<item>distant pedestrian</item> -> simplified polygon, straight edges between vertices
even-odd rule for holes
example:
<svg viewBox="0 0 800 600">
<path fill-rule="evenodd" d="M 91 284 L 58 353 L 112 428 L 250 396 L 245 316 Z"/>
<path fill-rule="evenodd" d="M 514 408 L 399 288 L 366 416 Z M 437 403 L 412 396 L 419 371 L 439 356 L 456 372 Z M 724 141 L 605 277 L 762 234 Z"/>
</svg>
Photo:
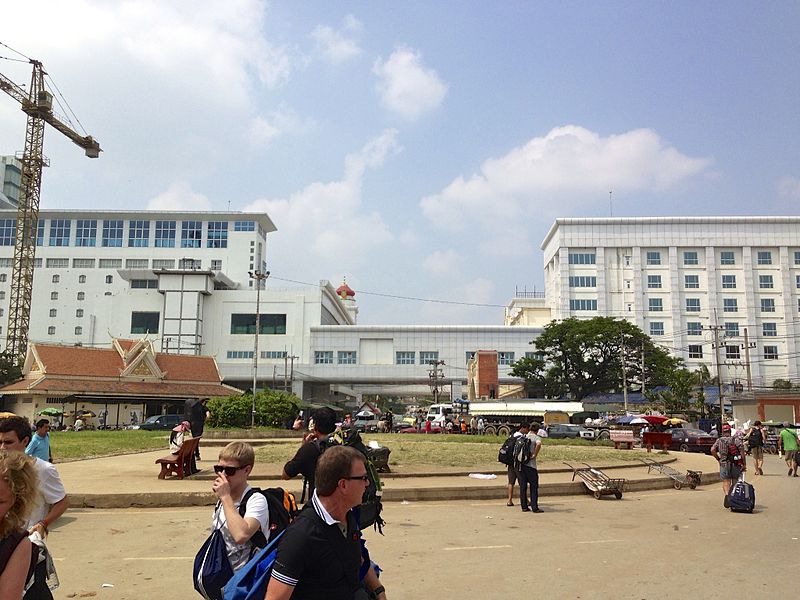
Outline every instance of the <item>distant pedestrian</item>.
<svg viewBox="0 0 800 600">
<path fill-rule="evenodd" d="M 530 441 L 531 448 L 530 459 L 519 465 L 518 475 L 520 490 L 520 500 L 522 511 L 530 511 L 536 513 L 544 512 L 538 507 L 538 478 L 537 457 L 540 451 L 542 444 L 541 438 L 537 435 L 539 428 L 539 423 L 533 423 L 529 427 L 525 435 Z M 523 427 L 528 424 L 523 423 L 520 429 L 524 432 Z M 528 498 L 528 492 L 530 488 L 530 498 Z"/>
<path fill-rule="evenodd" d="M 48 419 L 40 419 L 36 423 L 34 432 L 30 442 L 25 449 L 25 454 L 36 457 L 47 462 L 52 462 L 52 456 L 50 444 L 50 438 L 49 434 L 50 426 Z"/>
<path fill-rule="evenodd" d="M 426 418 L 424 426 L 424 430 L 426 434 L 430 434 L 432 429 L 431 424 L 431 420 Z"/>
<path fill-rule="evenodd" d="M 478 432 L 479 435 L 483 435 L 485 431 L 485 422 L 482 417 L 479 417 L 477 422 Z"/>
<path fill-rule="evenodd" d="M 517 481 L 518 477 L 516 469 L 513 460 L 507 467 L 507 506 L 514 506 L 513 497 L 514 487 Z M 523 435 L 528 432 L 523 433 L 521 426 L 520 429 L 512 434 L 515 439 Z M 511 445 L 510 452 L 513 452 L 514 445 Z"/>
<path fill-rule="evenodd" d="M 322 454 L 324 449 L 322 442 L 336 430 L 336 415 L 333 410 L 327 407 L 323 407 L 314 410 L 312 414 L 313 429 L 310 433 L 305 435 L 300 447 L 295 454 L 284 466 L 282 474 L 283 479 L 287 480 L 301 474 L 304 478 L 304 489 L 301 501 L 305 501 L 307 491 L 309 498 L 315 487 L 315 471 L 318 460 Z"/>
<path fill-rule="evenodd" d="M 784 459 L 788 467 L 788 476 L 792 476 L 797 477 L 797 463 L 798 441 L 796 430 L 790 430 L 788 422 L 783 422 L 783 428 L 779 434 L 779 447 L 783 452 Z"/>
<path fill-rule="evenodd" d="M 763 475 L 763 448 L 766 437 L 766 433 L 760 420 L 756 420 L 752 426 L 745 435 L 745 439 L 755 464 L 755 475 Z"/>
<path fill-rule="evenodd" d="M 720 467 L 720 477 L 725 497 L 726 499 L 733 483 L 738 479 L 742 472 L 746 470 L 745 453 L 741 438 L 732 437 L 731 426 L 725 423 L 722 427 L 722 435 L 716 440 L 711 449 L 711 454 L 718 460 Z"/>
<path fill-rule="evenodd" d="M 461 419 L 459 424 L 460 430 L 462 434 L 466 434 L 467 432 L 467 425 L 464 419 Z"/>
<path fill-rule="evenodd" d="M 475 436 L 478 432 L 478 425 L 477 418 L 473 415 L 470 420 L 470 433 Z"/>
</svg>

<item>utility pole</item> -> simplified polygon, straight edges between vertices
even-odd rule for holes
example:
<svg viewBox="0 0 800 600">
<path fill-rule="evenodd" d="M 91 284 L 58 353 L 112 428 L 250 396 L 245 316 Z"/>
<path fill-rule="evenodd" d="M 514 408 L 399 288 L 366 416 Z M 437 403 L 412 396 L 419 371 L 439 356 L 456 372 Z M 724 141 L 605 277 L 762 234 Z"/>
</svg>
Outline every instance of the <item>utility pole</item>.
<svg viewBox="0 0 800 600">
<path fill-rule="evenodd" d="M 293 355 L 289 357 L 290 361 L 290 377 L 289 381 L 290 385 L 288 390 L 286 390 L 290 393 L 293 388 L 293 383 L 294 363 L 295 359 L 299 359 L 299 357 L 294 355 Z"/>
<path fill-rule="evenodd" d="M 745 365 L 747 382 L 747 388 L 748 392 L 752 392 L 752 378 L 751 371 L 750 352 L 750 348 L 755 347 L 755 343 L 751 346 L 748 340 L 748 330 L 746 327 L 743 329 L 744 335 Z"/>
<path fill-rule="evenodd" d="M 253 383 L 252 390 L 253 396 L 252 400 L 251 423 L 251 427 L 255 427 L 256 403 L 257 382 L 258 362 L 258 344 L 260 332 L 260 291 L 262 286 L 262 282 L 266 280 L 270 275 L 270 271 L 262 272 L 257 270 L 249 272 L 249 276 L 255 283 L 257 293 L 256 302 L 255 327 L 254 340 L 253 365 Z"/>
<path fill-rule="evenodd" d="M 288 355 L 284 355 L 284 377 L 283 390 L 285 391 L 287 390 L 288 382 Z"/>
<path fill-rule="evenodd" d="M 620 355 L 622 372 L 623 388 L 624 409 L 627 414 L 628 408 L 628 401 L 627 378 L 627 372 L 625 360 L 624 343 L 624 335 L 620 334 Z"/>
<path fill-rule="evenodd" d="M 714 337 L 713 347 L 715 354 L 715 363 L 717 375 L 717 382 L 719 399 L 720 421 L 720 426 L 722 426 L 724 419 L 724 404 L 723 400 L 721 376 L 719 352 L 719 348 L 720 344 L 719 339 L 719 333 L 723 328 L 716 324 L 709 327 L 713 333 Z M 716 308 L 714 312 L 715 316 L 715 323 L 716 323 Z"/>
<path fill-rule="evenodd" d="M 644 398 L 645 388 L 645 346 L 644 341 L 642 341 L 641 360 L 641 389 L 642 395 Z"/>
<path fill-rule="evenodd" d="M 438 403 L 440 380 L 443 380 L 443 371 L 440 367 L 445 365 L 444 360 L 429 360 L 429 384 L 433 394 L 434 404 Z"/>
</svg>

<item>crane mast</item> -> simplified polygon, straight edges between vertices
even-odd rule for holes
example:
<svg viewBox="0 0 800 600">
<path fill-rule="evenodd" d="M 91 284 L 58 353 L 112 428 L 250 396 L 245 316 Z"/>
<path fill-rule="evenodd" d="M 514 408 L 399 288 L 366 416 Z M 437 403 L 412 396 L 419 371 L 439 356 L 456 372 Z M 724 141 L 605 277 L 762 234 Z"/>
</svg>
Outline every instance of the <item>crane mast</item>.
<svg viewBox="0 0 800 600">
<path fill-rule="evenodd" d="M 101 150 L 98 142 L 90 136 L 82 136 L 55 116 L 52 109 L 53 96 L 45 89 L 44 80 L 45 71 L 41 62 L 31 59 L 33 69 L 28 93 L 0 73 L 0 89 L 19 102 L 27 116 L 25 147 L 21 158 L 22 170 L 20 197 L 18 206 L 6 348 L 6 352 L 22 361 L 27 350 L 30 321 L 42 170 L 47 164 L 43 151 L 45 123 L 48 123 L 85 150 L 86 156 L 97 159 Z"/>
</svg>

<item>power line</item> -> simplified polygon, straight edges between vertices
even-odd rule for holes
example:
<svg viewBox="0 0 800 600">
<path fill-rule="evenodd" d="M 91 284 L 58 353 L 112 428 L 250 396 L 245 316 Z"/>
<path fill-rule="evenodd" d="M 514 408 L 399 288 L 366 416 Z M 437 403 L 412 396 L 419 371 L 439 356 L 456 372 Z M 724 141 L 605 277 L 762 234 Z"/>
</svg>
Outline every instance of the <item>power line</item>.
<svg viewBox="0 0 800 600">
<path fill-rule="evenodd" d="M 29 62 L 31 61 L 30 57 L 27 56 L 21 52 L 16 50 L 15 49 L 0 41 L 0 46 L 2 46 L 21 56 L 27 60 Z M 15 59 L 11 59 L 9 60 L 13 60 Z"/>
</svg>

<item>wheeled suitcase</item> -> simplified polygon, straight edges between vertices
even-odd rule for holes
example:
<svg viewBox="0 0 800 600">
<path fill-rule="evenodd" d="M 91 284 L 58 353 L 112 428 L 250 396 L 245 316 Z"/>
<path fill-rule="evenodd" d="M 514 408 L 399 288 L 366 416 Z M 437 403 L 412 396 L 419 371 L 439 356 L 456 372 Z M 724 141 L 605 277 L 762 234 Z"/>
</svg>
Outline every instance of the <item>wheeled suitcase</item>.
<svg viewBox="0 0 800 600">
<path fill-rule="evenodd" d="M 727 507 L 733 512 L 745 512 L 752 513 L 755 506 L 755 491 L 753 485 L 745 481 L 744 477 L 744 473 L 742 473 L 736 483 L 733 484 L 727 497 Z"/>
</svg>

